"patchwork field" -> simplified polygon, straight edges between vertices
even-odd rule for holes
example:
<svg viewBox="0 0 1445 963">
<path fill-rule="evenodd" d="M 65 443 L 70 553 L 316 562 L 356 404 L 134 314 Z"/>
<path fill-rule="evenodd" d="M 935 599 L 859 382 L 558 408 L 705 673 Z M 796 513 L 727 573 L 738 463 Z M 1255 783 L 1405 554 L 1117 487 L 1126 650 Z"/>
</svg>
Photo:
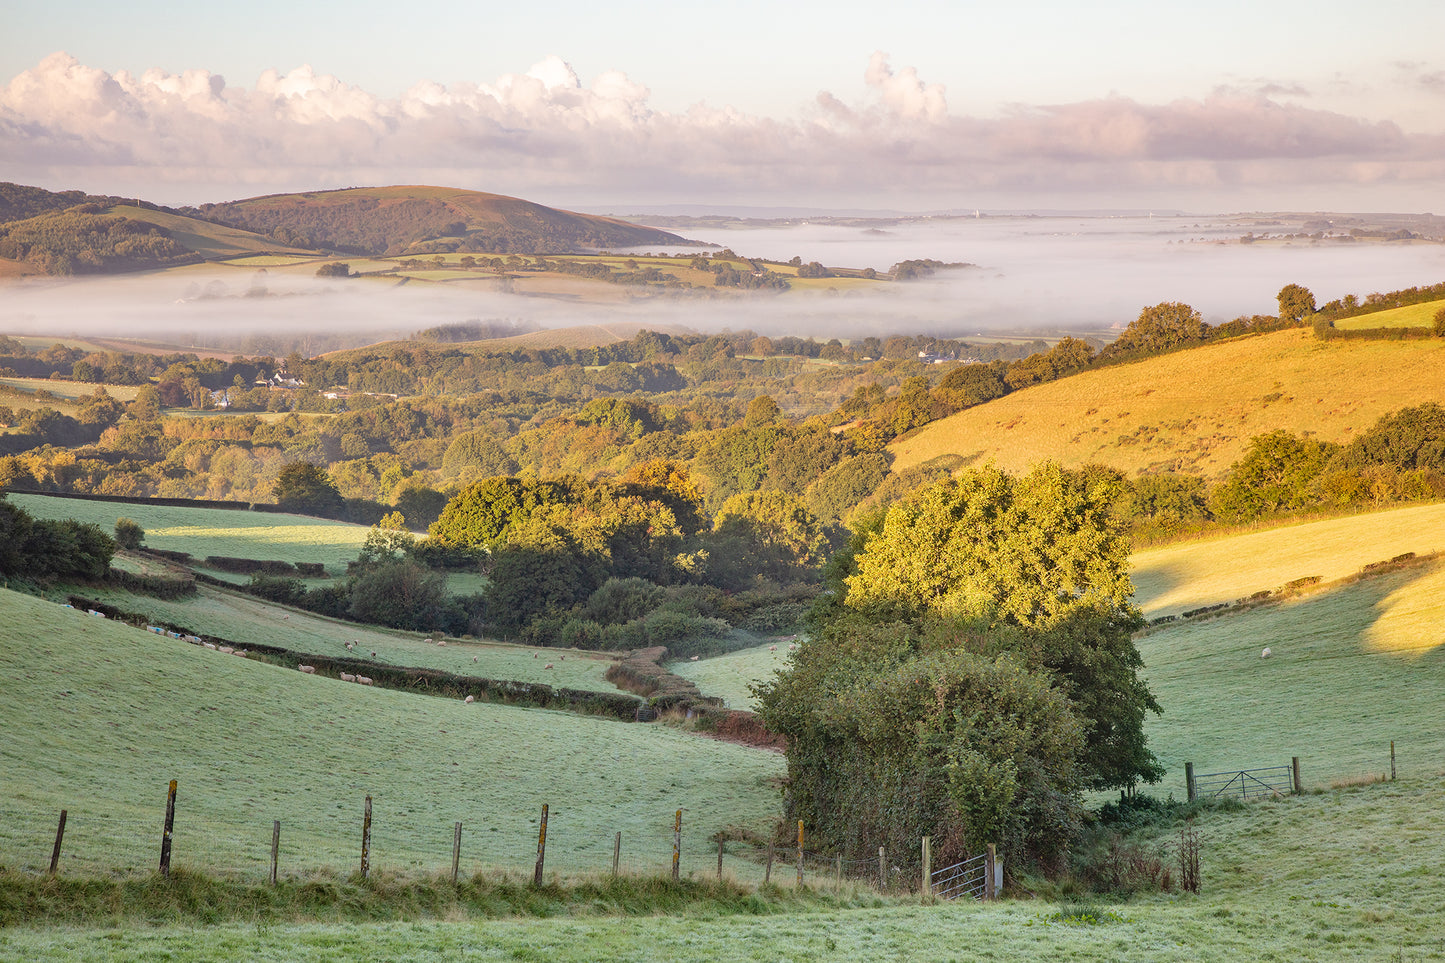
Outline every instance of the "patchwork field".
<svg viewBox="0 0 1445 963">
<path fill-rule="evenodd" d="M 658 870 L 670 862 L 673 812 L 684 808 L 687 869 L 715 866 L 716 848 L 707 836 L 733 824 L 764 830 L 775 816 L 779 755 L 693 736 L 664 726 L 623 723 L 573 714 L 451 700 L 359 686 L 221 654 L 0 589 L 0 672 L 7 681 L 0 765 L 6 774 L 0 833 L 0 866 L 30 871 L 45 867 L 59 809 L 69 809 L 63 870 L 68 875 L 152 867 L 168 779 L 179 780 L 175 864 L 260 879 L 269 860 L 272 820 L 282 821 L 282 872 L 292 874 L 327 866 L 347 871 L 358 861 L 363 797 L 374 797 L 373 864 L 380 870 L 432 871 L 450 863 L 453 822 L 464 822 L 464 873 L 487 867 L 528 871 L 535 861 L 539 810 L 549 803 L 548 866 L 564 873 L 610 869 L 614 832 L 622 831 L 627 867 Z M 733 871 L 751 877 L 754 864 L 738 862 Z"/>
<path fill-rule="evenodd" d="M 683 661 L 670 663 L 669 668 L 674 674 L 693 681 L 705 695 L 724 698 L 727 708 L 753 710 L 756 701 L 749 690 L 752 684 L 772 678 L 775 672 L 789 665 L 788 642 L 778 645 L 778 651 L 768 651 L 771 644 L 739 650 L 715 657 L 701 659 L 697 662 Z"/>
<path fill-rule="evenodd" d="M 1279 428 L 1333 442 L 1346 442 L 1389 412 L 1428 401 L 1445 402 L 1445 340 L 1401 341 L 1316 341 L 1309 330 L 1289 330 L 1229 341 L 1133 363 L 1092 371 L 1026 389 L 943 419 L 891 445 L 896 473 L 944 455 L 961 458 L 964 466 L 990 462 L 1020 474 L 1038 461 L 1052 459 L 1071 467 L 1098 462 L 1131 474 L 1147 470 L 1178 469 L 1216 480 L 1244 453 L 1252 437 Z"/>
<path fill-rule="evenodd" d="M 78 400 L 86 398 L 93 394 L 98 387 L 103 387 L 111 397 L 123 402 L 133 401 L 139 388 L 133 386 L 101 385 L 85 382 L 30 378 L 7 378 L 0 378 L 0 385 L 6 385 L 28 391 L 47 391 L 59 398 L 73 400 Z"/>
</svg>

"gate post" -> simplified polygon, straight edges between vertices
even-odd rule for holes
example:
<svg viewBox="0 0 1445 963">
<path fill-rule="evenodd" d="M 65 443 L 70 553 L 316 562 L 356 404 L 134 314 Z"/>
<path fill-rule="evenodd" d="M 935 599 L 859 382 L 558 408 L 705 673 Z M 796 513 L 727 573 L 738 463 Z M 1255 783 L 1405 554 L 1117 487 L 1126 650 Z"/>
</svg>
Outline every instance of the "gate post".
<svg viewBox="0 0 1445 963">
<path fill-rule="evenodd" d="M 985 900 L 991 901 L 997 898 L 995 873 L 996 859 L 996 845 L 991 843 L 987 847 L 985 863 Z"/>
<path fill-rule="evenodd" d="M 1185 762 L 1185 773 L 1187 789 L 1187 801 L 1191 803 L 1196 800 L 1196 787 L 1194 773 L 1194 766 L 1192 762 Z"/>
<path fill-rule="evenodd" d="M 922 865 L 921 882 L 921 889 L 924 897 L 931 897 L 933 893 L 931 879 L 932 874 L 931 867 L 931 837 L 925 835 L 921 840 L 921 861 Z"/>
<path fill-rule="evenodd" d="M 1293 792 L 1300 795 L 1302 792 L 1299 757 L 1295 755 L 1292 759 L 1292 764 Z"/>
</svg>

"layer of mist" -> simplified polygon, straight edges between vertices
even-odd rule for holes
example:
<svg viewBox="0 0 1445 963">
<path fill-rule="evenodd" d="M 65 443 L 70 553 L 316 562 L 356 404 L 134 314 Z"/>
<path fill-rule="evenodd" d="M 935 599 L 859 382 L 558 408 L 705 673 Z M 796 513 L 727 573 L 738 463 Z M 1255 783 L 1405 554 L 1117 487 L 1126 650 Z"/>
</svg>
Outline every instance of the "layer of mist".
<svg viewBox="0 0 1445 963">
<path fill-rule="evenodd" d="M 833 266 L 886 269 L 901 260 L 923 258 L 974 264 L 917 281 L 880 285 L 867 293 L 846 289 L 735 297 L 702 291 L 676 296 L 609 288 L 615 300 L 587 300 L 506 293 L 487 283 L 396 283 L 382 279 L 321 279 L 294 273 L 208 265 L 155 274 L 103 278 L 37 279 L 9 282 L 0 291 L 0 329 L 7 333 L 153 338 L 182 344 L 268 354 L 297 350 L 307 354 L 412 335 L 422 329 L 479 321 L 522 329 L 603 324 L 622 330 L 643 326 L 846 338 L 899 333 L 964 337 L 1106 331 L 1126 326 L 1145 305 L 1185 300 L 1212 322 L 1276 311 L 1275 294 L 1287 283 L 1304 284 L 1322 303 L 1343 296 L 1435 283 L 1445 279 L 1445 245 L 1420 241 L 1282 239 L 1279 222 L 1238 218 L 1052 216 L 952 218 L 780 224 L 712 230 L 705 239 L 745 255 L 783 261 L 795 256 Z M 1239 243 L 1242 234 L 1276 235 L 1254 243 Z"/>
</svg>

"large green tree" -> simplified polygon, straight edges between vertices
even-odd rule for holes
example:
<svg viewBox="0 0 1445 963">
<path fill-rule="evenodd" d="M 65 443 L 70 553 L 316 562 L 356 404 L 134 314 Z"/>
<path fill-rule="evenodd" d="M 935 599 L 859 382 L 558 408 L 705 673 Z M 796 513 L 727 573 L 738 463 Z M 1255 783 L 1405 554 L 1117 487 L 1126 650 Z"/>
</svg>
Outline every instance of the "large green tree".
<svg viewBox="0 0 1445 963">
<path fill-rule="evenodd" d="M 289 511 L 332 518 L 344 517 L 345 505 L 341 495 L 325 469 L 307 462 L 294 462 L 282 468 L 273 487 L 273 492 L 277 505 Z"/>
</svg>

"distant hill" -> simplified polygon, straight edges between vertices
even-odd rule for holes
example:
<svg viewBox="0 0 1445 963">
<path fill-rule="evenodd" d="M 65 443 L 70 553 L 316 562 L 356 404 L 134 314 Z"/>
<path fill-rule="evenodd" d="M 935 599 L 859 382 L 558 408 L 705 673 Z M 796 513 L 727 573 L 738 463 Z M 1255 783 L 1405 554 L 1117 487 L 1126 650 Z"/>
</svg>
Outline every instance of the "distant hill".
<svg viewBox="0 0 1445 963">
<path fill-rule="evenodd" d="M 1251 438 L 1278 428 L 1336 443 L 1347 442 L 1388 412 L 1429 401 L 1445 404 L 1445 340 L 1383 341 L 1318 341 L 1308 329 L 1294 329 L 1233 339 L 1131 363 L 1089 371 L 1018 391 L 935 422 L 891 444 L 895 473 L 941 457 L 954 467 L 993 461 L 1006 470 L 1023 471 L 1038 460 L 1053 459 L 1070 466 L 1094 463 L 1112 466 L 1130 475 L 1143 471 L 1178 470 L 1217 480 L 1244 454 Z"/>
<path fill-rule="evenodd" d="M 197 214 L 299 246 L 325 247 L 352 254 L 382 255 L 466 253 L 556 253 L 683 243 L 684 239 L 671 233 L 610 218 L 574 213 L 507 196 L 448 188 L 417 186 L 396 186 L 268 196 L 200 207 Z"/>
</svg>

